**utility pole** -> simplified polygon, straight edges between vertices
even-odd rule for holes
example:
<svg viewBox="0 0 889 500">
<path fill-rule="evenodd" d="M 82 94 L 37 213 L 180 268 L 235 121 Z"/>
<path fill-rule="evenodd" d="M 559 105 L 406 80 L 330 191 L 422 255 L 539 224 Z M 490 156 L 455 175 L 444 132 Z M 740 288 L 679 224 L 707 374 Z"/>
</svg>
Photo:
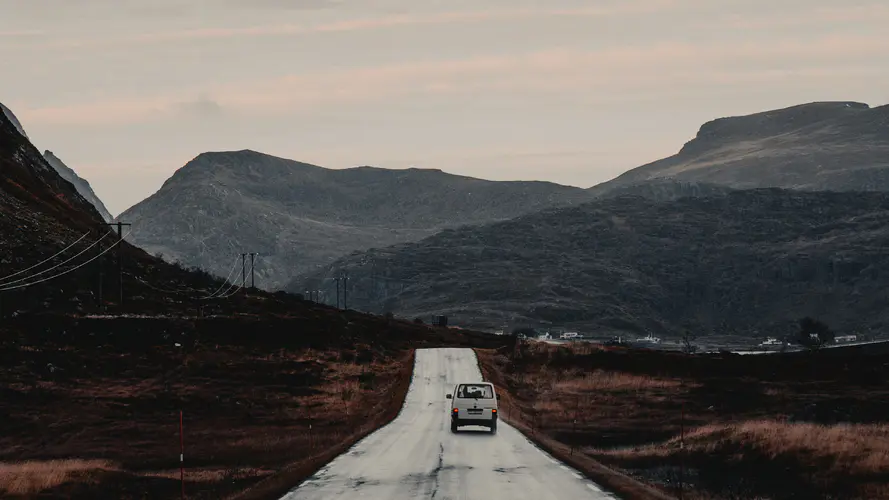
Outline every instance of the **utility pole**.
<svg viewBox="0 0 889 500">
<path fill-rule="evenodd" d="M 349 278 L 347 273 L 343 275 L 343 300 L 344 310 L 348 310 L 347 296 L 348 290 L 348 282 Z"/>
<path fill-rule="evenodd" d="M 250 253 L 251 261 L 251 289 L 255 289 L 255 276 L 254 271 L 255 267 L 254 266 L 254 258 L 256 254 L 256 253 L 252 252 Z"/>
<path fill-rule="evenodd" d="M 119 295 L 118 300 L 118 305 L 122 307 L 123 301 L 123 291 L 122 268 L 122 256 L 123 258 L 122 249 L 122 226 L 130 226 L 133 224 L 127 223 L 117 222 L 115 223 L 108 223 L 105 225 L 117 226 L 117 233 L 118 237 L 117 250 L 118 286 Z"/>
<path fill-rule="evenodd" d="M 246 293 L 246 288 L 245 290 L 246 282 L 246 253 L 241 253 L 242 261 L 242 282 L 241 286 L 243 293 Z"/>
<path fill-rule="evenodd" d="M 98 292 L 97 297 L 98 301 L 98 305 L 100 308 L 104 308 L 103 295 L 103 279 L 104 281 L 103 265 L 104 257 L 102 254 L 101 242 L 96 245 L 97 253 L 98 283 Z M 101 233 L 104 228 L 101 228 L 99 232 Z"/>
<path fill-rule="evenodd" d="M 334 277 L 333 279 L 335 280 L 336 284 L 336 308 L 339 309 L 340 307 L 340 277 Z"/>
</svg>

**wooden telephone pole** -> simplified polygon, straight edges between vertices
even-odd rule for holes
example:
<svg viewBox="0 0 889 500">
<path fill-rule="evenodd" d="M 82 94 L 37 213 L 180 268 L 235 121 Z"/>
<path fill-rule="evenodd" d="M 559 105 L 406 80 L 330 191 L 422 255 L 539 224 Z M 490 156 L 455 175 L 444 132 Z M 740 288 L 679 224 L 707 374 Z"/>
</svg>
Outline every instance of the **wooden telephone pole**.
<svg viewBox="0 0 889 500">
<path fill-rule="evenodd" d="M 340 307 L 340 282 L 341 278 L 339 277 L 334 277 L 333 279 L 335 280 L 336 284 L 336 308 L 339 309 Z"/>
<path fill-rule="evenodd" d="M 118 281 L 118 289 L 119 293 L 118 300 L 118 305 L 122 307 L 123 301 L 123 290 L 122 267 L 122 260 L 123 256 L 122 249 L 122 226 L 131 226 L 131 223 L 115 222 L 117 223 L 107 223 L 106 225 L 117 227 L 117 231 L 118 239 L 116 251 L 117 255 Z"/>
<path fill-rule="evenodd" d="M 247 253 L 241 253 L 242 263 L 242 282 L 241 287 L 243 295 L 244 294 L 246 294 L 246 257 Z"/>
<path fill-rule="evenodd" d="M 255 276 L 254 272 L 255 266 L 254 267 L 256 252 L 252 252 L 248 255 L 250 255 L 251 267 L 251 289 L 255 289 Z"/>
</svg>

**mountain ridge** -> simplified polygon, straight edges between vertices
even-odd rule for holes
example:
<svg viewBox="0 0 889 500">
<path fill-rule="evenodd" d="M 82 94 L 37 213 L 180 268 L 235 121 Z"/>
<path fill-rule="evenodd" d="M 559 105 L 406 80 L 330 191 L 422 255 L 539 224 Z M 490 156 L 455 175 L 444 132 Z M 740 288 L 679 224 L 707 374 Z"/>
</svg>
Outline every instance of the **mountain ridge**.
<svg viewBox="0 0 889 500">
<path fill-rule="evenodd" d="M 65 181 L 70 182 L 81 196 L 94 206 L 105 222 L 109 222 L 113 219 L 101 200 L 95 193 L 87 180 L 80 177 L 74 170 L 69 167 L 60 159 L 49 150 L 45 150 L 42 156 L 48 165 L 54 169 Z M 11 109 L 0 103 L 0 109 L 5 117 L 9 122 L 11 126 L 33 146 L 29 137 L 25 131 L 20 121 Z"/>
<path fill-rule="evenodd" d="M 585 189 L 538 181 L 493 181 L 449 174 L 436 169 L 395 170 L 364 166 L 342 169 L 331 169 L 248 150 L 201 153 L 175 172 L 156 193 L 122 213 L 118 218 L 134 222 L 132 240 L 150 252 L 225 275 L 235 253 L 257 251 L 263 256 L 257 267 L 258 283 L 271 288 L 283 287 L 293 275 L 352 251 L 419 239 L 443 228 L 505 219 L 542 208 L 585 201 L 592 197 Z M 139 223 L 151 219 L 152 227 Z"/>
<path fill-rule="evenodd" d="M 111 222 L 113 217 L 107 209 L 101 199 L 96 195 L 88 181 L 82 178 L 72 169 L 68 166 L 50 150 L 45 150 L 43 156 L 52 167 L 66 180 L 71 183 L 80 194 L 95 207 L 102 217 L 105 222 Z"/>
<path fill-rule="evenodd" d="M 889 191 L 889 105 L 874 107 L 854 101 L 827 101 L 802 104 L 748 115 L 718 118 L 704 123 L 693 138 L 684 144 L 677 154 L 632 169 L 611 180 L 591 187 L 591 191 L 600 193 L 617 186 L 664 177 L 717 184 L 740 189 L 777 187 L 802 190 Z"/>
<path fill-rule="evenodd" d="M 11 109 L 0 103 L 0 109 L 7 119 L 11 124 L 21 135 L 30 140 L 21 123 L 12 111 Z"/>
</svg>

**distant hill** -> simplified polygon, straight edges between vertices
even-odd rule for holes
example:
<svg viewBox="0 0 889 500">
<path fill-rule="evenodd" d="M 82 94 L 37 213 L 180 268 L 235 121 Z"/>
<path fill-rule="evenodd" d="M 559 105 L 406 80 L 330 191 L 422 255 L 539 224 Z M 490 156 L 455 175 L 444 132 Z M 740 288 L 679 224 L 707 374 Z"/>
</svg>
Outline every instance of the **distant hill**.
<svg viewBox="0 0 889 500">
<path fill-rule="evenodd" d="M 3 112 L 0 116 L 0 247 L 4 250 L 0 256 L 0 319 L 4 328 L 14 321 L 27 325 L 34 313 L 47 320 L 53 313 L 60 314 L 54 328 L 28 330 L 29 343 L 36 345 L 55 335 L 62 335 L 71 330 L 63 323 L 76 320 L 71 315 L 101 312 L 120 313 L 194 315 L 199 311 L 207 315 L 230 314 L 235 310 L 242 312 L 295 311 L 303 307 L 298 300 L 279 295 L 273 298 L 268 294 L 255 300 L 256 292 L 240 294 L 233 284 L 226 284 L 198 270 L 189 271 L 166 263 L 125 242 L 122 246 L 122 274 L 116 273 L 117 239 L 94 206 L 80 194 L 72 183 L 64 179 L 22 132 L 20 125 Z M 119 280 L 122 275 L 125 301 L 119 304 Z"/>
<path fill-rule="evenodd" d="M 92 204 L 55 170 L 30 142 L 18 122 L 10 119 L 8 113 L 0 113 L 0 220 L 0 246 L 5 250 L 0 257 L 0 317 L 28 310 L 47 311 L 50 307 L 62 305 L 72 308 L 94 301 L 93 293 L 100 280 L 97 271 L 98 262 L 78 268 L 115 240 L 109 236 L 98 244 L 89 246 L 108 231 L 101 216 Z M 53 255 L 70 245 L 71 249 L 52 259 Z"/>
<path fill-rule="evenodd" d="M 79 193 L 97 209 L 107 223 L 113 219 L 100 199 L 96 195 L 87 181 L 79 176 L 50 151 L 45 151 L 43 155 L 47 163 L 61 175 L 63 179 L 71 183 Z M 30 140 L 21 123 L 11 109 L 0 103 L 0 110 L 9 122 L 13 129 L 19 133 L 26 140 Z"/>
<path fill-rule="evenodd" d="M 323 271 L 301 277 L 305 287 L 325 290 L 328 303 L 335 300 L 333 277 L 345 270 L 350 277 L 349 307 L 374 312 L 392 311 L 409 317 L 447 314 L 457 323 L 493 327 L 503 324 L 564 326 L 602 334 L 679 334 L 687 326 L 697 331 L 757 335 L 790 333 L 800 317 L 813 316 L 844 332 L 889 326 L 889 309 L 885 308 L 889 273 L 889 193 L 800 192 L 766 188 L 659 202 L 639 196 L 620 196 L 572 207 L 548 210 L 508 221 L 444 231 L 423 240 L 365 252 L 341 259 Z"/>
<path fill-rule="evenodd" d="M 120 220 L 133 223 L 132 241 L 148 251 L 193 266 L 199 266 L 223 277 L 229 274 L 236 254 L 255 251 L 261 255 L 256 265 L 257 287 L 274 288 L 284 287 L 292 276 L 328 263 L 350 252 L 421 239 L 445 228 L 503 220 L 554 206 L 575 204 L 591 199 L 593 195 L 584 189 L 543 182 L 500 182 L 483 180 L 424 169 L 391 170 L 369 167 L 334 170 L 247 150 L 201 154 L 177 171 L 155 194 L 119 215 Z"/>
<path fill-rule="evenodd" d="M 73 170 L 54 154 L 51 151 L 47 150 L 42 154 L 46 160 L 62 177 L 73 185 L 78 192 L 98 210 L 104 221 L 110 222 L 113 218 L 101 200 L 94 192 L 88 181 L 82 178 Z"/>
<path fill-rule="evenodd" d="M 864 191 L 889 191 L 889 106 L 871 108 L 866 104 L 851 102 L 817 102 L 745 116 L 722 118 L 703 124 L 695 138 L 687 143 L 676 155 L 633 169 L 610 181 L 593 187 L 591 191 L 598 194 L 618 187 L 661 178 L 708 183 L 742 189 L 776 187 L 805 190 Z"/>
<path fill-rule="evenodd" d="M 0 103 L 0 110 L 9 122 L 12 127 L 20 134 L 26 139 L 29 139 L 22 125 L 11 109 Z"/>
</svg>

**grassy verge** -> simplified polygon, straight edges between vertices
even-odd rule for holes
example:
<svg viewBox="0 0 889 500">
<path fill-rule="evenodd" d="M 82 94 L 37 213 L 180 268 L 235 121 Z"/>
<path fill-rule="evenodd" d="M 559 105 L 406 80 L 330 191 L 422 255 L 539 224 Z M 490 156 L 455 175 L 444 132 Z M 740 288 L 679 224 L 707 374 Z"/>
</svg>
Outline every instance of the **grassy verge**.
<svg viewBox="0 0 889 500">
<path fill-rule="evenodd" d="M 845 360 L 835 352 L 822 359 L 816 354 L 760 357 L 732 356 L 687 356 L 677 353 L 637 352 L 580 345 L 557 346 L 530 342 L 512 350 L 477 350 L 484 375 L 507 393 L 508 405 L 503 415 L 539 443 L 562 446 L 569 459 L 590 460 L 584 469 L 590 477 L 625 498 L 645 498 L 632 490 L 633 481 L 615 479 L 630 476 L 667 495 L 706 499 L 764 498 L 861 499 L 889 498 L 888 387 L 879 373 L 885 371 L 886 355 L 865 356 L 854 350 Z"/>
<path fill-rule="evenodd" d="M 365 413 L 367 419 L 358 425 L 351 434 L 327 447 L 315 450 L 312 455 L 289 464 L 276 474 L 263 480 L 253 487 L 233 496 L 231 500 L 261 500 L 281 497 L 295 485 L 318 471 L 321 467 L 349 449 L 353 445 L 374 431 L 395 419 L 404 403 L 411 381 L 415 351 L 412 350 L 400 369 L 400 373 L 393 386 Z"/>
</svg>

